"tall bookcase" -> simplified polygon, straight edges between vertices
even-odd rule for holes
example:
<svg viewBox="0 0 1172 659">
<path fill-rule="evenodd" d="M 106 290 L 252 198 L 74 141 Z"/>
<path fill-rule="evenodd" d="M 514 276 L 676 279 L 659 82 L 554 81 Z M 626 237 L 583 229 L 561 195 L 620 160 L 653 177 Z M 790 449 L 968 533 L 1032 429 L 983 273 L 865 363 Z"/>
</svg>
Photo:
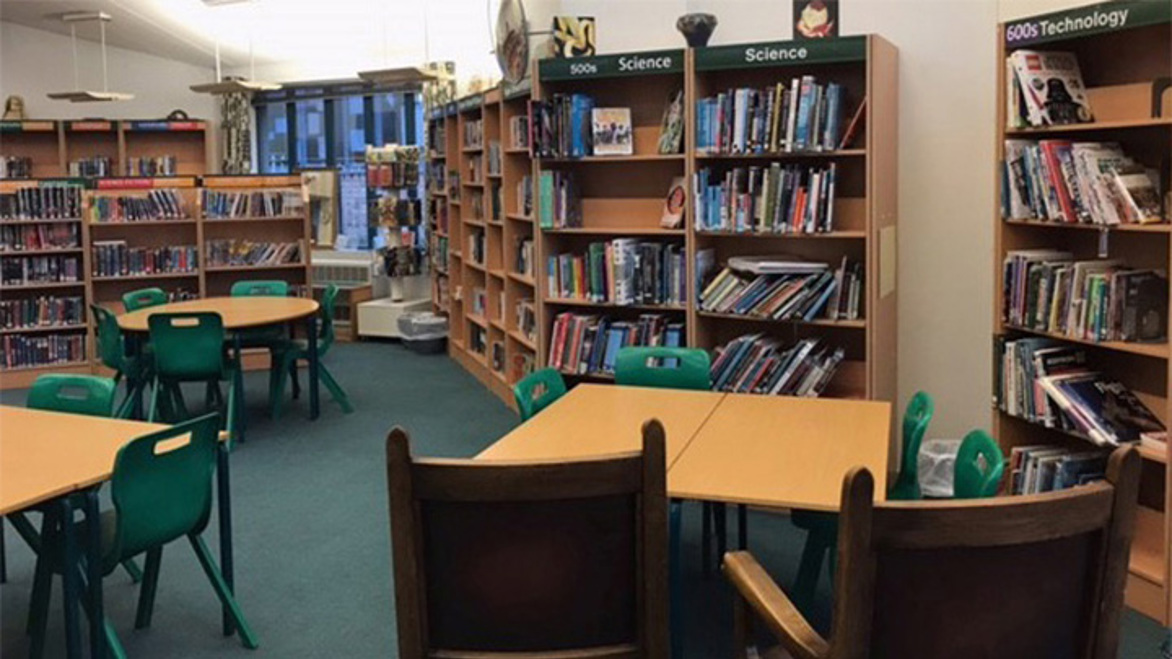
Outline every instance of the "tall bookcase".
<svg viewBox="0 0 1172 659">
<path fill-rule="evenodd" d="M 534 369 L 540 361 L 538 348 L 541 311 L 538 301 L 537 270 L 540 263 L 536 230 L 534 165 L 528 150 L 529 137 L 527 121 L 528 103 L 532 94 L 531 78 L 526 78 L 518 84 L 502 84 L 502 94 L 500 126 L 502 161 L 501 180 L 502 239 L 503 299 L 503 331 L 505 335 L 506 379 L 509 388 Z M 505 391 L 504 399 L 512 401 L 511 391 Z"/>
<path fill-rule="evenodd" d="M 547 364 L 555 316 L 564 312 L 605 315 L 631 321 L 646 313 L 663 314 L 669 321 L 684 324 L 686 345 L 712 350 L 743 334 L 761 333 L 787 342 L 818 335 L 848 354 L 824 395 L 894 400 L 896 381 L 896 339 L 897 109 L 898 81 L 896 48 L 880 37 L 871 35 L 816 42 L 778 42 L 622 54 L 538 62 L 532 97 L 545 100 L 556 94 L 583 93 L 593 96 L 595 107 L 625 107 L 631 110 L 634 141 L 633 155 L 531 160 L 528 149 L 511 148 L 511 118 L 525 115 L 529 91 L 504 86 L 498 106 L 495 94 L 484 95 L 480 108 L 460 105 L 456 125 L 441 110 L 432 114 L 432 129 L 446 126 L 446 158 L 471 156 L 460 147 L 460 126 L 471 117 L 499 115 L 503 157 L 503 265 L 497 266 L 492 223 L 485 221 L 490 262 L 482 273 L 490 283 L 497 268 L 505 268 L 504 325 L 509 363 L 529 355 L 535 368 Z M 696 150 L 695 106 L 699 98 L 738 86 L 762 87 L 812 74 L 821 82 L 836 82 L 844 87 L 844 125 L 867 98 L 863 127 L 848 149 L 832 151 L 726 156 L 706 156 Z M 700 250 L 712 250 L 718 268 L 732 256 L 789 254 L 836 264 L 846 255 L 864 268 L 862 319 L 847 321 L 772 321 L 700 312 L 696 304 L 695 257 Z M 693 177 L 702 167 L 718 172 L 737 166 L 767 166 L 773 162 L 801 165 L 837 163 L 839 175 L 833 232 L 813 234 L 739 234 L 698 231 L 692 215 Z M 588 243 L 626 237 L 681 246 L 687 258 L 688 303 L 680 305 L 613 305 L 550 295 L 545 259 L 561 253 L 585 253 Z M 450 237 L 448 278 L 441 269 L 433 269 L 437 287 L 447 279 L 453 308 L 451 353 L 502 397 L 512 405 L 512 391 L 499 385 L 483 363 L 469 357 L 464 340 L 473 322 L 465 318 L 472 288 L 482 280 L 479 269 L 469 266 L 467 238 L 460 242 Z M 542 172 L 571 172 L 581 193 L 581 227 L 571 228 L 541 227 L 539 180 Z M 673 92 L 684 91 L 686 127 L 682 154 L 659 154 L 658 143 L 665 109 Z M 689 200 L 681 228 L 661 227 L 665 197 L 674 178 L 686 178 Z M 520 329 L 516 303 L 532 298 L 536 332 L 529 338 Z M 532 237 L 532 276 L 516 270 L 520 240 Z M 465 193 L 448 224 L 474 230 Z M 526 213 L 516 187 L 527 174 L 532 184 L 532 208 Z M 611 380 L 604 375 L 566 375 L 573 382 Z M 504 382 L 512 385 L 522 373 L 510 367 Z M 462 287 L 464 301 L 454 301 Z M 452 170 L 467 174 L 464 164 Z"/>
<path fill-rule="evenodd" d="M 1158 79 L 1172 77 L 1172 8 L 1165 2 L 1110 2 L 1003 23 L 999 32 L 998 63 L 997 176 L 998 200 L 1005 191 L 1002 176 L 1006 139 L 1117 142 L 1129 156 L 1149 167 L 1159 168 L 1167 186 L 1168 167 L 1172 156 L 1172 92 L 1159 93 Z M 1041 336 L 1083 346 L 1090 367 L 1128 386 L 1166 425 L 1171 417 L 1169 343 L 1091 342 L 1009 325 L 1003 315 L 1004 258 L 1009 250 L 1051 248 L 1069 251 L 1077 259 L 1119 259 L 1131 267 L 1169 270 L 1172 230 L 1167 213 L 1162 224 L 1105 227 L 1004 217 L 999 207 L 995 217 L 995 304 L 993 312 L 993 336 L 1004 340 Z M 1008 128 L 1006 58 L 1017 49 L 1071 52 L 1077 56 L 1094 116 L 1092 123 L 1020 129 Z M 1127 605 L 1168 626 L 1172 609 L 1169 569 L 1168 470 L 1168 451 L 1144 450 L 1137 532 L 1132 545 L 1126 593 Z M 994 406 L 992 428 L 1007 454 L 1015 446 L 1047 444 L 1086 448 L 1086 440 L 1015 417 Z M 1124 16 L 1113 28 L 1096 16 Z"/>
</svg>

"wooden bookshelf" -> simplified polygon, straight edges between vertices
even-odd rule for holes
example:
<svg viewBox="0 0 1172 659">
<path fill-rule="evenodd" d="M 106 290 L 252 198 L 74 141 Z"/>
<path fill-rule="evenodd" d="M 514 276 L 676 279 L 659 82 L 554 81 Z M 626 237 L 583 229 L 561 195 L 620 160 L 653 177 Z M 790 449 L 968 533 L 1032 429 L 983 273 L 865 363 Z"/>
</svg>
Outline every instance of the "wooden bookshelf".
<svg viewBox="0 0 1172 659">
<path fill-rule="evenodd" d="M 138 174 L 127 170 L 129 158 L 174 156 L 177 176 L 198 176 L 214 171 L 211 146 L 212 134 L 204 120 L 186 120 L 182 121 L 93 119 L 64 121 L 48 120 L 0 121 L 1 153 L 5 155 L 30 157 L 33 162 L 32 179 L 70 176 L 70 162 L 97 157 L 110 159 L 112 167 L 109 177 L 124 177 Z"/>
<path fill-rule="evenodd" d="M 1172 75 L 1172 64 L 1167 56 L 1172 47 L 1172 8 L 1167 3 L 1122 1 L 1029 17 L 1002 24 L 998 40 L 996 177 L 999 202 L 1002 194 L 1002 175 L 1006 139 L 1063 139 L 1118 143 L 1134 160 L 1167 173 L 1172 156 L 1172 96 L 1152 101 L 1150 89 L 1154 81 Z M 1094 342 L 1008 325 L 1002 315 L 1003 260 L 1010 250 L 1050 247 L 1069 251 L 1078 259 L 1117 258 L 1132 267 L 1170 270 L 1170 224 L 1103 227 L 1096 225 L 1055 223 L 1003 217 L 1000 202 L 994 217 L 995 239 L 993 334 L 1009 340 L 1037 335 L 1078 345 L 1086 351 L 1090 367 L 1128 386 L 1166 425 L 1172 417 L 1168 343 Z M 1094 117 L 1093 123 L 1025 129 L 1008 129 L 1005 60 L 1014 50 L 1023 49 L 1072 52 L 1077 56 Z M 1167 516 L 1169 493 L 1168 453 L 1144 449 L 1139 511 L 1126 590 L 1127 605 L 1167 626 L 1172 622 L 1172 590 L 1169 583 L 1170 564 L 1169 539 L 1172 533 Z M 994 405 L 993 430 L 1007 456 L 1014 446 L 1045 444 L 1088 447 L 1086 439 L 1009 415 Z M 1075 28 L 1051 37 L 1038 28 L 1044 20 L 1052 23 L 1122 9 L 1127 17 L 1118 27 Z"/>
<path fill-rule="evenodd" d="M 503 266 L 505 303 L 503 331 L 510 365 L 517 355 L 530 355 L 536 368 L 546 365 L 555 315 L 564 311 L 605 314 L 617 319 L 635 319 L 643 313 L 659 313 L 685 325 L 686 344 L 711 350 L 742 334 L 761 332 L 789 342 L 809 336 L 824 337 L 828 344 L 844 347 L 848 356 L 823 395 L 893 400 L 896 394 L 896 322 L 895 265 L 897 177 L 897 52 L 891 44 L 877 36 L 859 36 L 824 42 L 785 42 L 609 55 L 565 61 L 539 61 L 532 90 L 503 87 L 499 104 L 500 134 L 503 144 L 503 261 L 486 263 L 487 275 L 469 266 L 467 240 L 452 243 L 464 250 L 459 276 L 488 287 L 490 313 L 498 279 L 492 273 Z M 714 170 L 774 162 L 818 165 L 835 161 L 841 173 L 833 232 L 821 234 L 742 234 L 697 230 L 688 207 L 681 229 L 663 229 L 660 224 L 666 194 L 674 177 L 686 177 L 691 200 L 693 176 L 703 166 Z M 770 84 L 811 73 L 822 83 L 836 81 L 845 87 L 844 126 L 865 96 L 868 100 L 864 128 L 848 148 L 839 151 L 744 155 L 712 155 L 696 152 L 692 110 L 698 98 L 733 87 Z M 786 253 L 836 264 L 846 255 L 865 265 L 863 317 L 857 320 L 796 322 L 700 312 L 696 307 L 695 256 L 699 249 L 715 249 L 717 266 L 736 255 Z M 615 305 L 547 296 L 546 257 L 563 252 L 583 253 L 590 242 L 626 237 L 681 245 L 686 255 L 689 303 L 682 305 Z M 532 159 L 528 150 L 512 146 L 508 133 L 511 117 L 527 114 L 527 99 L 577 92 L 592 95 L 596 107 L 630 107 L 635 149 L 630 156 Z M 582 224 L 573 228 L 541 228 L 537 184 L 541 171 L 573 171 L 582 197 Z M 668 98 L 674 90 L 684 90 L 686 126 L 683 154 L 658 154 L 658 139 Z M 458 323 L 454 314 L 451 353 L 472 372 L 482 365 L 466 353 L 467 322 Z M 461 183 L 456 194 L 462 207 L 451 212 L 450 226 L 468 232 L 482 229 L 468 224 L 472 187 Z M 538 330 L 535 337 L 524 337 L 517 323 L 516 302 L 527 297 L 534 300 Z M 533 275 L 515 271 L 517 240 L 534 238 Z M 534 209 L 518 208 L 515 187 L 525 174 L 534 181 Z M 480 153 L 465 153 L 456 131 L 448 130 L 446 146 L 434 148 L 450 158 L 480 157 Z M 798 58 L 747 63 L 745 53 L 765 49 L 803 54 Z M 667 67 L 632 69 L 619 64 L 641 59 L 661 61 L 668 59 Z M 513 395 L 486 376 L 480 379 L 511 405 Z M 498 114 L 494 93 L 483 97 L 481 115 Z M 595 374 L 570 377 L 571 381 L 609 382 L 614 378 Z M 490 260 L 495 258 L 493 224 L 488 222 Z M 477 116 L 471 109 L 458 111 L 460 119 Z M 432 122 L 444 121 L 443 112 L 435 112 Z M 473 289 L 464 281 L 465 298 Z M 507 383 L 516 382 L 511 367 Z M 489 334 L 496 331 L 490 314 Z"/>
<path fill-rule="evenodd" d="M 54 120 L 28 120 L 24 121 L 0 121 L 0 152 L 5 156 L 13 156 L 29 158 L 32 162 L 31 178 L 43 178 L 64 176 L 67 172 L 64 137 L 62 123 Z"/>
</svg>

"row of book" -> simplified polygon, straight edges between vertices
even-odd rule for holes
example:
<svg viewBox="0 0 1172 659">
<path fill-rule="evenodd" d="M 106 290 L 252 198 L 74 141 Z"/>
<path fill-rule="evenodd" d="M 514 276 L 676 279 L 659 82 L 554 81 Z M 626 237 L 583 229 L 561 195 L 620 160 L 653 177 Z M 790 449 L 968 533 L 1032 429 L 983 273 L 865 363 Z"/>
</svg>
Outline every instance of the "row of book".
<svg viewBox="0 0 1172 659">
<path fill-rule="evenodd" d="M 26 179 L 32 177 L 33 167 L 33 161 L 31 157 L 23 156 L 6 156 L 0 153 L 0 179 Z"/>
<path fill-rule="evenodd" d="M 57 224 L 0 225 L 0 252 L 29 251 L 38 250 L 78 248 L 81 244 L 81 227 L 79 223 L 55 223 Z"/>
<path fill-rule="evenodd" d="M 696 229 L 700 231 L 722 231 L 742 233 L 820 233 L 833 231 L 836 193 L 837 163 L 832 163 L 827 167 L 805 167 L 775 163 L 768 167 L 733 168 L 721 174 L 715 170 L 704 168 L 694 174 L 694 209 Z"/>
<path fill-rule="evenodd" d="M 419 147 L 392 144 L 379 147 L 366 145 L 365 158 L 367 170 L 367 187 L 415 187 L 419 185 L 420 163 L 422 155 Z"/>
<path fill-rule="evenodd" d="M 191 273 L 197 271 L 199 262 L 197 246 L 171 246 L 137 247 L 129 246 L 125 240 L 111 240 L 109 241 L 95 241 L 92 246 L 92 269 L 94 277 L 136 277 L 167 273 Z"/>
<path fill-rule="evenodd" d="M 446 179 L 448 184 L 447 193 L 452 200 L 458 201 L 459 199 L 461 184 L 461 178 L 459 170 L 455 169 L 449 169 Z"/>
<path fill-rule="evenodd" d="M 84 361 L 88 358 L 86 350 L 86 338 L 84 333 L 28 335 L 10 334 L 0 337 L 0 359 L 4 369 L 10 369 L 71 363 Z"/>
<path fill-rule="evenodd" d="M 1049 52 L 1018 49 L 1006 58 L 1006 95 L 1008 128 L 1015 129 L 1027 127 L 1086 123 L 1094 119 L 1076 55 L 1070 52 Z"/>
<path fill-rule="evenodd" d="M 484 318 L 487 316 L 487 293 L 484 287 L 477 286 L 472 288 L 470 299 L 471 307 L 471 314 Z"/>
<path fill-rule="evenodd" d="M 530 237 L 517 238 L 515 252 L 514 271 L 519 274 L 530 277 L 534 277 L 534 240 Z"/>
<path fill-rule="evenodd" d="M 515 309 L 517 318 L 517 328 L 521 335 L 533 343 L 537 343 L 537 321 L 536 306 L 534 300 L 530 298 L 522 298 L 517 300 Z"/>
<path fill-rule="evenodd" d="M 521 149 L 528 149 L 530 145 L 530 121 L 528 115 L 516 115 L 509 118 L 510 149 L 518 150 Z"/>
<path fill-rule="evenodd" d="M 478 264 L 482 266 L 485 264 L 487 255 L 487 243 L 485 231 L 474 230 L 469 232 L 468 237 L 468 260 L 472 263 Z"/>
<path fill-rule="evenodd" d="M 28 256 L 28 257 L 0 259 L 0 283 L 6 286 L 17 286 L 42 283 L 70 283 L 79 281 L 82 273 L 82 260 L 76 256 Z"/>
<path fill-rule="evenodd" d="M 1152 270 L 1128 268 L 1119 260 L 1075 260 L 1070 252 L 1044 249 L 1007 251 L 1004 264 L 1003 319 L 1010 326 L 1065 335 L 1079 340 L 1162 342 L 1167 338 L 1168 282 L 1166 273 Z"/>
<path fill-rule="evenodd" d="M 468 120 L 464 122 L 463 141 L 463 147 L 470 149 L 482 148 L 484 141 L 484 119 L 478 119 L 476 120 Z"/>
<path fill-rule="evenodd" d="M 431 192 L 438 194 L 444 194 L 446 190 L 446 164 L 442 161 L 429 163 L 427 173 Z"/>
<path fill-rule="evenodd" d="M 1097 225 L 1148 224 L 1164 221 L 1157 173 L 1130 159 L 1116 143 L 1080 142 L 1053 139 L 1040 141 L 1006 140 L 1002 176 L 1002 213 L 1004 218 L 1016 220 L 1036 220 Z"/>
<path fill-rule="evenodd" d="M 10 193 L 0 193 L 0 221 L 44 219 L 72 219 L 81 217 L 82 201 L 82 187 L 75 185 L 41 185 L 43 186 L 22 188 Z"/>
<path fill-rule="evenodd" d="M 301 263 L 303 251 L 301 241 L 279 242 L 254 241 L 242 239 L 222 239 L 206 241 L 206 256 L 209 267 L 276 265 Z"/>
<path fill-rule="evenodd" d="M 808 75 L 758 89 L 752 88 L 731 89 L 696 101 L 696 134 L 697 150 L 702 154 L 754 154 L 811 151 L 831 151 L 843 148 L 850 138 L 842 135 L 844 88 L 838 83 L 819 84 L 814 76 Z"/>
<path fill-rule="evenodd" d="M 1090 369 L 1084 348 L 1046 338 L 1032 337 L 1013 339 L 998 337 L 996 341 L 995 398 L 1000 409 L 1007 414 L 1050 428 L 1055 428 L 1087 439 L 1096 444 L 1110 446 L 1140 440 L 1143 433 L 1164 431 L 1165 427 L 1134 393 L 1123 384 Z"/>
<path fill-rule="evenodd" d="M 149 222 L 184 219 L 188 218 L 186 203 L 181 193 L 175 189 L 151 189 L 143 195 L 107 196 L 96 196 L 92 199 L 90 213 L 90 222 L 99 223 Z"/>
<path fill-rule="evenodd" d="M 6 330 L 67 326 L 85 326 L 85 305 L 84 298 L 80 296 L 38 296 L 24 298 L 0 300 L 0 327 Z"/>
<path fill-rule="evenodd" d="M 672 306 L 683 305 L 687 298 L 686 257 L 683 245 L 674 243 L 646 242 L 631 238 L 618 238 L 609 241 L 589 243 L 586 254 L 565 253 L 547 257 L 547 295 L 553 297 L 619 305 L 659 305 Z"/>
<path fill-rule="evenodd" d="M 71 177 L 83 177 L 87 178 L 108 177 L 116 176 L 113 158 L 102 156 L 92 156 L 90 157 L 73 160 L 68 163 L 68 175 Z"/>
<path fill-rule="evenodd" d="M 482 159 L 478 158 L 473 158 L 468 160 L 468 177 L 466 182 L 470 184 L 479 184 L 484 182 L 484 165 Z"/>
<path fill-rule="evenodd" d="M 548 360 L 548 366 L 567 373 L 585 375 L 613 374 L 616 357 L 620 348 L 630 346 L 682 346 L 685 340 L 683 323 L 669 318 L 661 314 L 643 314 L 635 321 L 615 320 L 605 316 L 576 314 L 567 312 L 556 315 L 553 323 Z"/>
<path fill-rule="evenodd" d="M 178 158 L 173 155 L 162 155 L 158 156 L 127 157 L 126 176 L 139 177 L 151 177 L 174 176 L 178 175 Z"/>
<path fill-rule="evenodd" d="M 446 147 L 446 124 L 442 121 L 436 121 L 431 124 L 432 127 L 430 147 L 431 151 L 442 156 Z"/>
<path fill-rule="evenodd" d="M 1011 449 L 1008 463 L 1010 475 L 1010 495 L 1026 495 L 1067 489 L 1104 478 L 1109 452 L 1099 449 L 1086 450 L 1043 444 L 1039 445 L 1018 446 Z"/>
<path fill-rule="evenodd" d="M 534 199 L 533 178 L 529 175 L 524 175 L 517 184 L 516 189 L 516 208 L 521 215 L 528 217 L 532 216 Z"/>
<path fill-rule="evenodd" d="M 274 190 L 230 192 L 208 189 L 202 189 L 201 194 L 205 217 L 210 219 L 253 218 L 281 217 L 300 215 L 303 211 L 303 200 L 300 190 Z"/>
<path fill-rule="evenodd" d="M 503 215 L 503 209 L 501 196 L 502 184 L 498 181 L 492 181 L 490 184 L 490 211 L 489 220 L 497 222 L 502 221 Z"/>
<path fill-rule="evenodd" d="M 549 100 L 530 99 L 528 106 L 531 152 L 534 157 L 545 158 L 573 158 L 593 155 L 593 138 L 592 115 L 595 101 L 589 95 L 580 93 L 566 94 L 553 94 Z"/>
<path fill-rule="evenodd" d="M 860 262 L 844 257 L 838 269 L 832 269 L 829 264 L 811 264 L 803 262 L 797 271 L 756 274 L 740 271 L 733 267 L 726 267 L 701 289 L 700 297 L 700 310 L 713 313 L 741 315 L 776 320 L 797 320 L 808 321 L 824 318 L 832 320 L 857 320 L 861 315 L 864 270 Z"/>
<path fill-rule="evenodd" d="M 487 173 L 491 176 L 500 176 L 502 172 L 502 146 L 500 140 L 492 140 L 488 142 L 487 157 Z"/>
<path fill-rule="evenodd" d="M 581 201 L 574 173 L 557 170 L 542 170 L 539 175 L 540 215 L 540 224 L 542 228 L 573 228 L 582 226 Z"/>
<path fill-rule="evenodd" d="M 815 397 L 821 395 L 845 358 L 845 351 L 840 347 L 831 347 L 818 338 L 803 339 L 788 347 L 761 334 L 748 334 L 736 338 L 717 349 L 711 368 L 711 381 L 714 390 L 732 392 Z"/>
<path fill-rule="evenodd" d="M 448 264 L 449 239 L 445 236 L 436 236 L 435 241 L 435 248 L 433 256 L 433 262 L 435 266 L 441 270 L 448 270 Z"/>
</svg>

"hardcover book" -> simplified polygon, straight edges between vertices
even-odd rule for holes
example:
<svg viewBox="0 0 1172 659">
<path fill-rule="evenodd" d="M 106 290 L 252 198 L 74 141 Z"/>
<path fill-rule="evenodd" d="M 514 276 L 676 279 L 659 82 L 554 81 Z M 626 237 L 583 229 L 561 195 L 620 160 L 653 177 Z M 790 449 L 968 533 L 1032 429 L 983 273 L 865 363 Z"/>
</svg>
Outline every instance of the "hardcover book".
<svg viewBox="0 0 1172 659">
<path fill-rule="evenodd" d="M 629 155 L 634 154 L 634 142 L 630 108 L 593 108 L 592 113 L 592 126 L 593 152 L 595 156 Z"/>
</svg>

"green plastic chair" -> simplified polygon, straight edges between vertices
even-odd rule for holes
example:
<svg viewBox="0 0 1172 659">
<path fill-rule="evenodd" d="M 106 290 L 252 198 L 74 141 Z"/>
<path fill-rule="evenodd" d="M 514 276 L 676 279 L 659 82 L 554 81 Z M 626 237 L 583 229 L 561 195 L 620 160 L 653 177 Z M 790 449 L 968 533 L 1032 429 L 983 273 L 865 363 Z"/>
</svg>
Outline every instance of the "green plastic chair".
<svg viewBox="0 0 1172 659">
<path fill-rule="evenodd" d="M 522 421 L 528 420 L 563 396 L 567 390 L 564 378 L 555 368 L 543 368 L 530 374 L 515 384 L 513 388 L 514 395 Z"/>
<path fill-rule="evenodd" d="M 838 515 L 834 513 L 794 510 L 790 518 L 795 526 L 807 531 L 807 539 L 804 547 L 794 588 L 795 598 L 808 605 L 812 604 L 824 561 L 829 560 L 829 572 L 832 577 L 835 568 L 838 522 Z M 918 480 L 918 456 L 923 437 L 934 414 L 934 401 L 929 394 L 921 391 L 915 394 L 909 402 L 903 418 L 901 468 L 895 483 L 886 495 L 889 500 L 914 500 L 922 498 Z"/>
<path fill-rule="evenodd" d="M 167 293 L 161 289 L 156 287 L 152 287 L 128 292 L 122 296 L 123 306 L 127 312 L 132 312 L 144 308 L 166 304 L 169 301 Z"/>
<path fill-rule="evenodd" d="M 289 283 L 281 280 L 241 280 L 233 283 L 230 289 L 230 297 L 254 296 L 285 297 L 289 294 Z"/>
<path fill-rule="evenodd" d="M 337 285 L 329 285 L 324 293 L 320 302 L 320 310 L 319 335 L 316 339 L 317 343 L 318 369 L 319 377 L 332 396 L 340 405 L 345 413 L 351 413 L 354 409 L 347 395 L 322 361 L 335 341 L 334 306 L 338 291 Z M 273 366 L 270 370 L 270 396 L 271 414 L 274 419 L 279 418 L 283 402 L 285 381 L 287 377 L 293 380 L 295 397 L 299 391 L 297 365 L 299 361 L 310 359 L 307 340 L 286 340 L 280 347 L 274 350 Z"/>
<path fill-rule="evenodd" d="M 187 537 L 215 593 L 240 634 L 242 643 L 246 648 L 256 649 L 258 642 L 201 535 L 209 521 L 219 419 L 212 413 L 130 441 L 117 454 L 111 480 L 112 510 L 101 513 L 102 573 L 108 576 L 122 561 L 142 553 L 146 554 L 146 570 L 140 592 L 135 625 L 136 629 L 150 627 L 163 547 L 176 540 Z M 63 560 L 58 528 L 51 531 L 54 541 L 37 560 L 38 589 L 33 592 L 34 647 L 42 647 L 48 613 L 52 574 L 62 574 Z M 109 620 L 102 620 L 106 643 L 112 656 L 121 658 L 127 656 Z M 160 443 L 188 435 L 191 439 L 186 443 L 158 453 Z M 79 536 L 84 539 L 89 537 L 83 529 Z"/>
<path fill-rule="evenodd" d="M 634 386 L 699 390 L 710 390 L 710 359 L 708 353 L 702 349 L 657 346 L 653 347 L 623 347 L 618 352 L 615 369 L 616 384 Z"/>
<path fill-rule="evenodd" d="M 127 355 L 124 337 L 114 314 L 101 306 L 95 304 L 90 306 L 95 323 L 97 339 L 96 351 L 99 359 L 103 365 L 114 371 L 113 379 L 116 387 L 124 376 L 127 381 L 127 394 L 113 415 L 118 418 L 126 418 L 132 409 L 135 398 L 150 379 L 149 358 Z"/>
<path fill-rule="evenodd" d="M 182 382 L 199 382 L 207 384 L 205 406 L 226 407 L 226 419 L 230 436 L 234 441 L 239 409 L 234 372 L 239 365 L 227 355 L 224 349 L 225 332 L 221 316 L 215 313 L 198 312 L 194 313 L 157 313 L 148 318 L 150 340 L 153 347 L 154 383 L 148 413 L 148 421 L 154 421 L 158 418 L 172 423 L 190 419 L 180 388 Z M 228 394 L 226 402 L 219 388 L 220 381 L 228 381 Z"/>
<path fill-rule="evenodd" d="M 973 430 L 964 437 L 957 453 L 954 469 L 954 499 L 969 499 L 988 498 L 994 496 L 998 491 L 1005 467 L 1004 457 L 995 440 L 984 430 Z"/>
</svg>

